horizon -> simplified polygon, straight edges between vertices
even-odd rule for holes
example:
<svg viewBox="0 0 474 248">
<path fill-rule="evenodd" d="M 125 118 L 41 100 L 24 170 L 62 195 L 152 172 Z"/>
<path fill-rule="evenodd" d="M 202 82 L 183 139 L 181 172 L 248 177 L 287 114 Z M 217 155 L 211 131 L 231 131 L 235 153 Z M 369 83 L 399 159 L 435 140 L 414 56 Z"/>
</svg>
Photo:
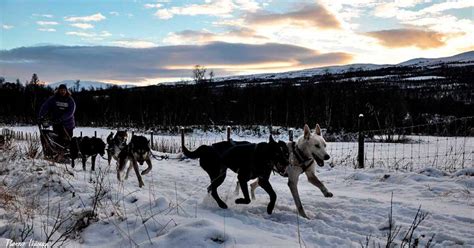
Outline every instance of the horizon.
<svg viewBox="0 0 474 248">
<path fill-rule="evenodd" d="M 55 0 L 42 2 L 5 0 L 1 4 L 2 8 L 0 50 L 0 72 L 3 77 L 11 79 L 29 80 L 35 72 L 43 82 L 52 83 L 66 80 L 97 81 L 118 84 L 148 85 L 163 82 L 172 82 L 191 79 L 193 66 L 199 64 L 214 72 L 216 77 L 283 72 L 329 66 L 361 63 L 368 64 L 396 64 L 415 58 L 432 58 L 447 57 L 474 50 L 474 38 L 473 1 L 436 1 L 416 0 L 391 2 L 367 0 L 344 3 L 329 0 L 288 2 L 264 0 L 140 1 L 110 1 L 97 3 L 93 1 L 70 1 L 66 3 Z"/>
</svg>

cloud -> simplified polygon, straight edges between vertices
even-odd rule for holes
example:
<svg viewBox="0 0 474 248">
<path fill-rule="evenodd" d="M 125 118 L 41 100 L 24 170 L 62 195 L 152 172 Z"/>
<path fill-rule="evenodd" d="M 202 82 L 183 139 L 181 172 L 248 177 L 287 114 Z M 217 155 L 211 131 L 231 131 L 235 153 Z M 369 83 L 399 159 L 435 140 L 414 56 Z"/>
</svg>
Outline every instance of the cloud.
<svg viewBox="0 0 474 248">
<path fill-rule="evenodd" d="M 119 13 L 115 11 L 112 11 L 108 13 L 111 15 L 117 16 L 121 15 Z"/>
<path fill-rule="evenodd" d="M 82 29 L 90 29 L 95 27 L 91 24 L 87 23 L 74 23 L 69 25 L 72 25 L 70 26 L 76 27 Z"/>
<path fill-rule="evenodd" d="M 421 10 L 421 12 L 426 13 L 439 13 L 447 10 L 456 9 L 460 9 L 465 8 L 474 7 L 474 1 L 470 0 L 460 0 L 456 1 L 449 1 L 432 5 Z"/>
<path fill-rule="evenodd" d="M 146 48 L 155 47 L 158 45 L 155 43 L 150 41 L 142 40 L 119 40 L 115 41 L 112 41 L 111 43 L 112 45 L 117 46 L 129 48 Z"/>
<path fill-rule="evenodd" d="M 385 30 L 370 32 L 367 33 L 367 35 L 375 38 L 379 41 L 382 46 L 394 48 L 414 46 L 423 49 L 427 49 L 436 48 L 446 45 L 445 41 L 448 35 L 432 31 L 428 31 L 415 29 L 392 29 L 390 30 Z"/>
<path fill-rule="evenodd" d="M 76 17 L 65 17 L 65 20 L 69 22 L 96 22 L 101 21 L 106 19 L 107 18 L 100 13 L 98 13 L 93 15 L 88 16 Z"/>
<path fill-rule="evenodd" d="M 37 21 L 37 24 L 41 26 L 57 25 L 60 23 L 53 21 Z"/>
<path fill-rule="evenodd" d="M 200 46 L 164 46 L 139 49 L 133 48 L 97 46 L 82 47 L 78 46 L 55 46 L 25 47 L 0 51 L 0 66 L 5 76 L 16 78 L 28 78 L 33 73 L 40 73 L 40 77 L 46 81 L 59 81 L 64 79 L 75 78 L 95 80 L 112 80 L 126 82 L 144 82 L 152 78 L 182 78 L 191 77 L 192 67 L 196 64 L 201 64 L 212 70 L 212 66 L 216 66 L 219 76 L 229 75 L 251 71 L 263 72 L 274 71 L 285 71 L 331 64 L 343 64 L 349 62 L 353 56 L 345 53 L 320 53 L 314 50 L 296 46 L 274 43 L 257 45 L 241 44 L 233 44 L 218 42 Z"/>
<path fill-rule="evenodd" d="M 269 39 L 263 36 L 257 34 L 254 30 L 247 28 L 242 28 L 240 29 L 236 29 L 221 33 L 214 33 L 207 30 L 198 31 L 190 30 L 185 30 L 180 32 L 170 33 L 163 41 L 164 43 L 171 44 L 205 44 L 218 41 L 233 43 L 244 43 L 259 44 L 266 43 L 270 41 Z"/>
<path fill-rule="evenodd" d="M 151 8 L 160 8 L 164 5 L 158 3 L 156 4 L 145 4 L 144 7 L 148 9 Z"/>
<path fill-rule="evenodd" d="M 207 15 L 214 16 L 229 17 L 231 13 L 232 13 L 236 6 L 231 0 L 210 0 L 203 4 L 192 4 L 186 5 L 182 7 L 174 7 L 166 9 L 161 9 L 157 10 L 154 15 L 161 19 L 169 19 L 176 15 L 196 16 L 197 15 Z"/>
<path fill-rule="evenodd" d="M 260 3 L 254 0 L 235 0 L 236 7 L 241 10 L 252 12 L 255 12 L 261 9 Z"/>
<path fill-rule="evenodd" d="M 76 36 L 83 37 L 108 37 L 112 35 L 111 33 L 107 31 L 103 31 L 99 33 L 94 33 L 82 32 L 78 32 L 72 31 L 74 32 L 66 32 L 66 35 Z"/>
<path fill-rule="evenodd" d="M 5 24 L 2 24 L 2 29 L 5 29 L 6 30 L 14 28 L 14 26 Z"/>
<path fill-rule="evenodd" d="M 323 29 L 340 29 L 340 23 L 334 14 L 328 11 L 324 6 L 316 4 L 308 4 L 295 11 L 286 12 L 282 13 L 267 13 L 259 12 L 252 14 L 250 14 L 245 18 L 247 23 L 250 25 L 290 25 L 294 26 L 317 27 Z"/>
<path fill-rule="evenodd" d="M 169 19 L 173 18 L 174 14 L 169 10 L 165 9 L 159 9 L 161 10 L 157 10 L 154 15 L 158 17 L 160 19 L 166 20 Z"/>
<path fill-rule="evenodd" d="M 35 17 L 40 17 L 49 18 L 53 18 L 54 16 L 50 14 L 39 14 L 33 13 L 32 16 Z"/>
<path fill-rule="evenodd" d="M 40 28 L 37 30 L 44 32 L 56 32 L 56 29 L 52 28 Z"/>
</svg>

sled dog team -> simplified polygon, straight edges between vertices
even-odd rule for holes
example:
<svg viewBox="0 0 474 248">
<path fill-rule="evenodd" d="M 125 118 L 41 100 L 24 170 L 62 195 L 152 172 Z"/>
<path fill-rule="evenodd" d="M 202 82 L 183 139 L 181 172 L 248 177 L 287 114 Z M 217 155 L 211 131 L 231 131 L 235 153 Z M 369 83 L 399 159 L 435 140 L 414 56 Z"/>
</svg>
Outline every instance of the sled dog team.
<svg viewBox="0 0 474 248">
<path fill-rule="evenodd" d="M 227 204 L 219 197 L 217 189 L 225 180 L 227 169 L 230 169 L 237 174 L 237 181 L 236 194 L 241 189 L 243 197 L 235 200 L 235 204 L 249 204 L 255 197 L 254 191 L 259 185 L 269 194 L 270 200 L 267 206 L 267 213 L 271 214 L 275 205 L 277 196 L 273 189 L 269 179 L 272 172 L 288 178 L 288 184 L 299 214 L 308 219 L 302 205 L 297 188 L 299 175 L 305 173 L 310 183 L 319 188 L 325 197 L 333 196 L 315 174 L 315 165 L 324 166 L 324 161 L 330 158 L 326 150 L 326 143 L 321 133 L 321 129 L 318 124 L 313 132 L 305 124 L 303 135 L 295 141 L 286 142 L 280 141 L 275 141 L 271 135 L 268 142 L 252 143 L 245 141 L 224 141 L 209 145 L 201 145 L 195 151 L 190 151 L 185 145 L 183 132 L 181 143 L 184 156 L 191 159 L 199 159 L 200 166 L 209 175 L 210 184 L 207 189 L 220 208 L 227 209 Z M 127 144 L 128 135 L 126 131 L 117 131 L 114 135 L 112 131 L 107 138 L 107 145 L 99 138 L 80 137 L 72 138 L 71 149 L 71 164 L 73 168 L 75 158 L 82 158 L 83 169 L 85 170 L 87 158 L 91 156 L 91 170 L 95 170 L 95 160 L 98 153 L 102 156 L 107 152 L 109 166 L 113 158 L 117 163 L 117 177 L 120 182 L 125 168 L 129 164 L 125 177 L 126 180 L 132 167 L 138 179 L 139 187 L 145 186 L 141 176 L 150 172 L 152 168 L 151 158 L 152 154 L 148 139 L 146 137 L 133 135 L 131 139 Z M 251 198 L 250 198 L 247 182 L 256 179 L 251 185 Z M 139 165 L 147 164 L 147 168 L 140 173 Z"/>
</svg>

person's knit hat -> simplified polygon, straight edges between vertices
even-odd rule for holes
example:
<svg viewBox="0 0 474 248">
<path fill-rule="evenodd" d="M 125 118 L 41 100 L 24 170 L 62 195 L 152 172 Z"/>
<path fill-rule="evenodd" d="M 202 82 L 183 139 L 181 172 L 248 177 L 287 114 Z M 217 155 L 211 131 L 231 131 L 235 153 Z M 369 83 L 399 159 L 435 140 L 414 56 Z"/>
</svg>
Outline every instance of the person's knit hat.
<svg viewBox="0 0 474 248">
<path fill-rule="evenodd" d="M 58 90 L 62 89 L 66 89 L 67 91 L 67 86 L 64 84 L 60 84 L 58 88 Z"/>
</svg>

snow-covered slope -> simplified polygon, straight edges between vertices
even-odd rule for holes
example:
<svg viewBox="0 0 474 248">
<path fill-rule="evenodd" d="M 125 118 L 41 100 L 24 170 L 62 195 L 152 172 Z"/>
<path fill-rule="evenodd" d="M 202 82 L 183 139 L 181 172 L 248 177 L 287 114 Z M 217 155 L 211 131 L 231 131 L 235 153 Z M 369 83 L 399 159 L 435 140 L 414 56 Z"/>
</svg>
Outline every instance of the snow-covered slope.
<svg viewBox="0 0 474 248">
<path fill-rule="evenodd" d="M 448 63 L 457 63 L 455 62 L 463 63 L 467 63 L 469 62 L 474 63 L 474 51 L 470 51 L 468 52 L 467 52 L 448 57 L 438 58 L 419 58 L 408 60 L 397 65 L 400 66 L 430 66 Z"/>
<path fill-rule="evenodd" d="M 374 70 L 390 66 L 390 65 L 363 64 L 362 64 L 349 64 L 351 65 L 331 66 L 323 67 L 294 71 L 279 73 L 271 73 L 259 74 L 247 75 L 224 77 L 220 78 L 216 78 L 215 81 L 238 80 L 265 79 L 279 79 L 290 78 L 309 77 L 318 75 L 331 74 L 336 74 L 345 72 L 353 70 Z"/>
<path fill-rule="evenodd" d="M 353 64 L 337 66 L 330 66 L 294 71 L 279 73 L 271 73 L 248 75 L 234 76 L 217 78 L 214 80 L 218 82 L 222 81 L 233 80 L 274 79 L 308 77 L 327 74 L 328 73 L 333 74 L 337 74 L 346 72 L 359 70 L 370 71 L 388 67 L 411 66 L 418 67 L 439 65 L 448 63 L 451 64 L 458 62 L 462 65 L 470 64 L 474 64 L 474 51 L 471 51 L 448 57 L 438 58 L 421 58 L 413 59 L 397 64 L 384 64 L 380 65 L 374 64 Z"/>
<path fill-rule="evenodd" d="M 133 85 L 119 85 L 108 83 L 96 81 L 82 81 L 81 79 L 80 84 L 80 89 L 85 88 L 83 89 L 88 89 L 92 88 L 97 89 L 103 89 L 107 88 L 111 86 L 118 86 L 124 88 L 129 88 L 136 87 Z M 76 80 L 64 80 L 59 82 L 48 84 L 53 89 L 57 87 L 61 84 L 66 84 L 67 87 L 73 89 L 76 87 L 75 82 L 76 84 Z"/>
<path fill-rule="evenodd" d="M 391 197 L 393 192 L 393 223 L 402 229 L 394 240 L 399 245 L 415 216 L 419 205 L 428 215 L 413 234 L 423 248 L 434 235 L 431 245 L 438 247 L 474 247 L 474 223 L 472 195 L 474 188 L 474 168 L 468 168 L 452 174 L 432 168 L 410 171 L 390 171 L 384 168 L 359 170 L 341 166 L 318 168 L 318 176 L 334 194 L 334 198 L 324 198 L 319 190 L 309 184 L 304 175 L 300 176 L 299 190 L 304 207 L 310 219 L 297 218 L 293 200 L 287 185 L 287 179 L 273 174 L 270 180 L 278 196 L 273 215 L 266 214 L 268 195 L 259 187 L 256 192 L 256 199 L 247 205 L 234 204 L 236 179 L 236 174 L 229 170 L 225 181 L 219 188 L 220 195 L 230 208 L 226 210 L 219 208 L 206 189 L 209 184 L 209 178 L 199 165 L 198 160 L 182 159 L 176 154 L 171 154 L 168 160 L 153 160 L 153 170 L 143 177 L 145 188 L 139 188 L 133 172 L 129 179 L 121 183 L 116 180 L 115 166 L 107 166 L 107 162 L 98 156 L 97 172 L 85 171 L 79 166 L 73 169 L 63 164 L 52 164 L 41 159 L 27 159 L 19 153 L 1 152 L 0 160 L 0 246 L 5 246 L 9 239 L 45 241 L 49 233 L 51 242 L 58 241 L 63 233 L 73 228 L 66 242 L 61 247 L 282 247 L 359 247 L 370 236 L 370 244 L 385 246 Z"/>
</svg>

